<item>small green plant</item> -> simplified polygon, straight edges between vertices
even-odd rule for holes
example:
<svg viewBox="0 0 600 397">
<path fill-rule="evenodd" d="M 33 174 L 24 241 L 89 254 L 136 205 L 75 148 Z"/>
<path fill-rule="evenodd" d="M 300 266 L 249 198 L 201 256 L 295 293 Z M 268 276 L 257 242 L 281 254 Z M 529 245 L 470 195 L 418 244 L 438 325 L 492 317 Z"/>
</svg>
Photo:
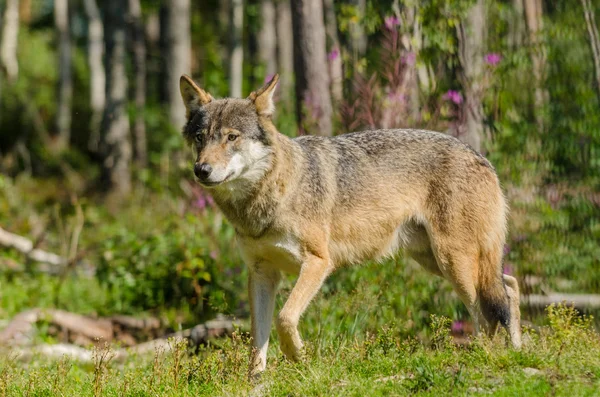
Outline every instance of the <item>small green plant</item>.
<svg viewBox="0 0 600 397">
<path fill-rule="evenodd" d="M 108 368 L 110 361 L 114 358 L 115 354 L 112 350 L 110 345 L 106 342 L 102 343 L 98 342 L 93 349 L 92 359 L 94 367 L 93 374 L 93 389 L 94 397 L 100 397 L 108 380 Z"/>
<path fill-rule="evenodd" d="M 431 319 L 431 323 L 430 327 L 432 332 L 431 343 L 434 349 L 440 350 L 444 349 L 453 348 L 454 346 L 453 340 L 450 334 L 450 326 L 452 322 L 449 318 L 442 316 L 431 314 L 430 319 Z"/>
</svg>

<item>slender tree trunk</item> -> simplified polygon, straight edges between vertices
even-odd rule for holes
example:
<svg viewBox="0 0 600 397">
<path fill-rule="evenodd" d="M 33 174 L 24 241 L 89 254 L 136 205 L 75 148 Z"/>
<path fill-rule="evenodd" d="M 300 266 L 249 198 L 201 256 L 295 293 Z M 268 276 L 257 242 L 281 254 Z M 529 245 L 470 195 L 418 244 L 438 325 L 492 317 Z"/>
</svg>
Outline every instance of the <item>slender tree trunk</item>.
<svg viewBox="0 0 600 397">
<path fill-rule="evenodd" d="M 139 0 L 129 0 L 129 10 L 131 17 L 131 26 L 133 42 L 134 69 L 135 71 L 135 86 L 134 97 L 136 110 L 135 115 L 134 129 L 135 145 L 135 161 L 139 167 L 145 167 L 147 164 L 147 144 L 144 113 L 146 102 L 146 47 L 141 5 Z"/>
<path fill-rule="evenodd" d="M 229 49 L 229 96 L 240 98 L 242 94 L 243 66 L 243 45 L 242 40 L 243 18 L 244 7 L 243 0 L 231 0 L 229 26 L 230 26 Z"/>
<path fill-rule="evenodd" d="M 68 147 L 70 141 L 71 125 L 71 111 L 73 87 L 72 80 L 71 55 L 71 45 L 69 15 L 69 7 L 68 0 L 54 0 L 54 12 L 55 26 L 58 34 L 59 60 L 58 65 L 59 77 L 58 98 L 56 122 L 58 133 L 58 139 L 56 143 L 56 148 L 60 150 Z"/>
<path fill-rule="evenodd" d="M 585 19 L 588 32 L 593 61 L 594 63 L 596 79 L 597 88 L 597 92 L 600 100 L 600 36 L 598 32 L 598 28 L 595 19 L 594 9 L 593 8 L 590 0 L 581 0 L 583 6 Z"/>
<path fill-rule="evenodd" d="M 512 0 L 513 6 L 513 11 L 514 15 L 509 22 L 509 30 L 508 43 L 511 48 L 516 50 L 518 48 L 522 46 L 526 35 L 525 32 L 526 31 L 524 11 L 524 0 Z"/>
<path fill-rule="evenodd" d="M 185 107 L 181 99 L 179 88 L 179 80 L 182 74 L 191 74 L 191 42 L 190 9 L 190 0 L 170 0 L 165 2 L 161 33 L 163 37 L 165 55 L 165 91 L 171 123 L 177 128 L 181 128 L 185 122 Z"/>
<path fill-rule="evenodd" d="M 12 82 L 15 81 L 18 76 L 18 71 L 17 47 L 19 24 L 19 0 L 6 0 L 6 6 L 3 20 L 2 33 L 2 40 L 0 44 L 0 57 L 7 74 L 8 80 Z"/>
<path fill-rule="evenodd" d="M 276 8 L 273 0 L 261 0 L 260 5 L 261 27 L 258 33 L 258 52 L 260 61 L 266 68 L 266 74 L 270 76 L 277 72 L 277 44 L 276 21 Z"/>
<path fill-rule="evenodd" d="M 343 92 L 343 69 L 341 47 L 338 37 L 335 9 L 333 0 L 323 0 L 323 5 L 325 14 L 326 28 L 328 43 L 327 47 L 328 49 L 328 58 L 331 87 L 331 94 L 334 102 L 338 103 L 342 100 Z"/>
<path fill-rule="evenodd" d="M 483 110 L 481 99 L 482 94 L 481 83 L 483 72 L 484 45 L 486 37 L 486 17 L 485 0 L 478 0 L 469 11 L 467 17 L 457 26 L 458 34 L 459 58 L 461 66 L 460 78 L 464 89 L 465 98 L 463 123 L 459 128 L 458 137 L 476 150 L 480 152 L 482 141 L 484 137 Z"/>
<path fill-rule="evenodd" d="M 292 18 L 291 13 L 290 0 L 278 0 L 276 6 L 276 24 L 277 46 L 277 57 L 278 71 L 280 75 L 280 83 L 279 91 L 284 99 L 289 99 L 293 88 L 294 58 L 294 43 L 292 27 Z"/>
<path fill-rule="evenodd" d="M 420 116 L 420 103 L 419 80 L 416 61 L 422 46 L 422 38 L 421 25 L 419 19 L 419 13 L 418 2 L 412 2 L 405 5 L 400 13 L 402 23 L 405 27 L 401 28 L 401 42 L 404 50 L 403 61 L 405 73 L 404 78 L 408 99 L 408 114 L 413 122 L 419 120 Z"/>
<path fill-rule="evenodd" d="M 163 81 L 161 78 L 164 71 L 164 61 L 159 55 L 161 52 L 161 35 L 160 10 L 153 10 L 146 15 L 144 28 L 146 40 L 146 48 L 147 52 L 146 67 L 147 71 L 146 90 L 148 97 L 154 97 L 158 98 L 162 101 L 164 99 L 163 92 Z M 149 76 L 157 76 L 152 78 Z"/>
<path fill-rule="evenodd" d="M 361 23 L 356 22 L 350 23 L 350 42 L 353 54 L 354 60 L 356 61 L 364 55 L 366 51 L 367 45 L 367 37 L 365 33 L 364 28 Z M 359 18 L 363 18 L 366 12 L 366 0 L 351 0 L 350 2 L 355 6 L 359 14 Z"/>
<path fill-rule="evenodd" d="M 127 89 L 128 83 L 125 64 L 126 60 L 126 31 L 125 16 L 127 12 L 127 3 L 120 0 L 106 0 L 105 28 L 106 36 L 106 97 L 107 101 L 102 122 L 102 134 L 101 151 L 104 157 L 103 168 L 103 175 L 106 186 L 111 192 L 119 196 L 126 195 L 131 189 L 130 165 L 131 161 L 131 144 L 129 134 L 129 121 L 127 113 Z"/>
<path fill-rule="evenodd" d="M 532 53 L 533 73 L 535 81 L 535 99 L 534 103 L 535 107 L 535 115 L 538 127 L 541 131 L 545 131 L 545 124 L 543 118 L 543 109 L 547 103 L 548 93 L 544 87 L 545 79 L 546 50 L 541 38 L 541 34 L 543 27 L 543 19 L 542 0 L 524 0 L 524 6 L 527 26 L 529 33 L 529 41 L 532 48 Z"/>
<path fill-rule="evenodd" d="M 294 0 L 292 4 L 292 17 L 294 36 L 294 61 L 297 115 L 299 128 L 301 132 L 307 129 L 311 129 L 310 124 L 315 124 L 314 134 L 327 136 L 332 135 L 332 106 L 329 88 L 329 78 L 328 73 L 323 73 L 327 68 L 324 21 L 323 17 L 322 0 Z"/>
<path fill-rule="evenodd" d="M 88 143 L 88 147 L 92 152 L 97 152 L 99 148 L 100 136 L 100 126 L 106 102 L 106 78 L 103 60 L 104 52 L 104 28 L 98 7 L 95 0 L 84 0 L 85 11 L 88 18 L 88 64 L 90 71 L 90 103 L 92 114 L 90 124 L 90 137 Z"/>
</svg>

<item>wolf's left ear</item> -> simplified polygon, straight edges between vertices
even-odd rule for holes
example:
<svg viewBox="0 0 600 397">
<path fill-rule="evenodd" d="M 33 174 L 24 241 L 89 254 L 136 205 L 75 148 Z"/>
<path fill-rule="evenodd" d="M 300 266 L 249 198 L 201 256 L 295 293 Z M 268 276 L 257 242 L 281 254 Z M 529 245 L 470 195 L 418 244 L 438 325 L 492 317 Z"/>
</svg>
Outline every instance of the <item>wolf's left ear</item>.
<svg viewBox="0 0 600 397">
<path fill-rule="evenodd" d="M 254 102 L 256 108 L 259 115 L 269 117 L 274 113 L 275 107 L 273 101 L 273 95 L 276 89 L 279 78 L 279 74 L 275 74 L 268 83 L 258 90 L 251 93 L 247 98 Z"/>
<path fill-rule="evenodd" d="M 205 105 L 213 100 L 213 97 L 208 93 L 202 89 L 188 76 L 184 74 L 180 79 L 180 90 L 182 98 L 186 108 L 186 115 L 188 119 L 191 111 Z"/>
</svg>

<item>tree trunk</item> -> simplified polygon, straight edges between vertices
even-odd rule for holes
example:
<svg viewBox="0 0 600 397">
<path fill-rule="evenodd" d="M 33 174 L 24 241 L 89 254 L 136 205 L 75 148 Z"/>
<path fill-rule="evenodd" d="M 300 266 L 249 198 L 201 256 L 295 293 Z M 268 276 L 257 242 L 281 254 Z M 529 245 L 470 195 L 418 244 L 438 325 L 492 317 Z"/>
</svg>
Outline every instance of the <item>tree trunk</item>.
<svg viewBox="0 0 600 397">
<path fill-rule="evenodd" d="M 276 22 L 276 8 L 273 0 L 261 0 L 260 5 L 261 26 L 258 35 L 258 52 L 260 61 L 266 68 L 266 75 L 271 76 L 277 73 L 277 45 Z"/>
<path fill-rule="evenodd" d="M 325 14 L 326 28 L 328 43 L 327 47 L 328 51 L 329 72 L 331 85 L 331 92 L 334 102 L 338 103 L 342 100 L 343 92 L 343 69 L 341 47 L 338 37 L 335 9 L 333 0 L 323 0 L 323 5 Z"/>
<path fill-rule="evenodd" d="M 146 102 L 146 47 L 141 5 L 139 0 L 129 0 L 129 10 L 131 17 L 131 26 L 133 42 L 134 69 L 135 71 L 135 85 L 134 98 L 136 111 L 135 112 L 134 132 L 135 142 L 135 161 L 139 167 L 145 167 L 147 164 L 147 144 L 144 113 Z"/>
<path fill-rule="evenodd" d="M 459 127 L 458 137 L 474 149 L 480 152 L 482 141 L 484 136 L 483 109 L 481 101 L 482 93 L 481 83 L 483 76 L 484 45 L 486 37 L 486 17 L 485 0 L 477 0 L 468 13 L 465 19 L 458 25 L 457 30 L 459 53 L 459 58 L 461 66 L 460 79 L 464 89 L 465 98 L 464 109 L 464 119 Z"/>
<path fill-rule="evenodd" d="M 231 0 L 229 25 L 230 29 L 229 46 L 229 96 L 238 98 L 242 97 L 243 63 L 243 45 L 242 40 L 243 18 L 243 13 L 244 9 L 243 0 Z"/>
<path fill-rule="evenodd" d="M 85 11 L 88 18 L 88 64 L 90 71 L 90 103 L 92 114 L 90 124 L 90 137 L 88 143 L 88 147 L 92 152 L 97 152 L 99 148 L 100 134 L 100 126 L 106 102 L 106 81 L 105 70 L 103 62 L 104 50 L 104 29 L 99 9 L 95 0 L 84 0 Z"/>
<path fill-rule="evenodd" d="M 292 17 L 294 36 L 294 65 L 295 77 L 297 118 L 300 132 L 311 130 L 318 135 L 332 136 L 332 106 L 329 88 L 329 77 L 327 73 L 323 73 L 327 68 L 325 41 L 325 30 L 323 18 L 322 0 L 294 0 L 292 6 Z"/>
<path fill-rule="evenodd" d="M 277 57 L 278 71 L 280 75 L 280 83 L 279 91 L 284 99 L 289 99 L 293 88 L 294 56 L 294 43 L 292 27 L 292 18 L 291 13 L 290 0 L 278 0 L 276 6 L 276 24 L 277 46 Z"/>
<path fill-rule="evenodd" d="M 548 94 L 544 87 L 545 79 L 545 74 L 546 52 L 544 45 L 541 38 L 541 32 L 543 28 L 543 22 L 542 17 L 543 13 L 542 6 L 542 0 L 524 0 L 524 6 L 527 26 L 529 33 L 529 41 L 532 48 L 532 54 L 533 72 L 535 88 L 535 102 L 534 100 L 536 122 L 540 130 L 544 131 L 545 127 L 543 117 L 543 109 L 547 102 Z"/>
<path fill-rule="evenodd" d="M 423 39 L 420 25 L 418 2 L 412 2 L 414 3 L 405 5 L 400 13 L 402 23 L 405 27 L 401 28 L 401 41 L 404 52 L 404 61 L 405 77 L 404 77 L 408 99 L 408 114 L 412 122 L 418 121 L 420 117 L 420 104 L 419 77 L 417 71 L 417 59 L 422 46 Z"/>
<path fill-rule="evenodd" d="M 190 0 L 170 0 L 165 2 L 163 20 L 163 26 L 161 26 L 161 33 L 164 42 L 165 80 L 165 88 L 166 100 L 168 105 L 170 121 L 176 128 L 182 128 L 185 122 L 185 107 L 181 99 L 179 88 L 179 80 L 182 74 L 191 74 L 191 49 Z"/>
<path fill-rule="evenodd" d="M 509 22 L 509 35 L 508 39 L 509 45 L 513 50 L 513 51 L 517 49 L 522 46 L 526 35 L 525 31 L 524 0 L 513 0 L 513 12 L 514 14 L 511 18 Z"/>
<path fill-rule="evenodd" d="M 58 66 L 59 76 L 58 99 L 56 121 L 58 133 L 58 138 L 56 142 L 56 149 L 61 150 L 68 147 L 70 141 L 71 123 L 71 109 L 73 89 L 72 79 L 71 56 L 71 45 L 69 15 L 69 7 L 68 0 L 54 0 L 54 14 L 55 26 L 58 34 L 59 48 L 59 59 Z"/>
<path fill-rule="evenodd" d="M 350 25 L 350 42 L 352 50 L 353 56 L 355 62 L 365 54 L 367 46 L 367 38 L 363 27 L 361 23 L 357 22 L 352 22 Z M 359 19 L 361 19 L 365 16 L 366 8 L 366 0 L 351 0 L 350 2 L 355 6 L 357 11 L 359 15 Z"/>
<path fill-rule="evenodd" d="M 2 40 L 0 46 L 0 57 L 7 74 L 8 80 L 12 82 L 15 81 L 18 76 L 18 65 L 17 52 L 19 21 L 19 0 L 6 0 L 6 7 L 4 15 L 2 31 Z"/>
<path fill-rule="evenodd" d="M 600 101 L 600 37 L 595 19 L 594 9 L 593 8 L 590 0 L 581 0 L 584 10 L 584 14 L 589 37 L 591 51 L 595 69 L 596 81 L 597 87 L 597 91 Z"/>
<path fill-rule="evenodd" d="M 127 3 L 120 0 L 107 0 L 106 5 L 105 27 L 106 37 L 106 97 L 107 101 L 102 122 L 102 134 L 101 151 L 104 158 L 103 167 L 103 177 L 107 189 L 118 196 L 126 195 L 131 189 L 130 163 L 131 159 L 131 144 L 129 134 L 129 121 L 127 113 L 127 87 L 128 83 L 126 71 L 126 31 L 125 16 L 127 12 Z"/>
</svg>

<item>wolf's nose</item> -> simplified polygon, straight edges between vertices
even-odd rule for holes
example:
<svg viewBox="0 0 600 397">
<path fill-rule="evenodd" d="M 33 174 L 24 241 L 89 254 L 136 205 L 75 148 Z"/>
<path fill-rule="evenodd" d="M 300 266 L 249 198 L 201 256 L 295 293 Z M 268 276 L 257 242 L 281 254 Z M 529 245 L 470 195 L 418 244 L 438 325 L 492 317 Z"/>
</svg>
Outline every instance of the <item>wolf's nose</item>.
<svg viewBox="0 0 600 397">
<path fill-rule="evenodd" d="M 199 163 L 195 163 L 194 168 L 194 172 L 197 177 L 202 180 L 206 180 L 212 171 L 212 167 L 207 163 L 203 163 L 201 164 Z"/>
</svg>

